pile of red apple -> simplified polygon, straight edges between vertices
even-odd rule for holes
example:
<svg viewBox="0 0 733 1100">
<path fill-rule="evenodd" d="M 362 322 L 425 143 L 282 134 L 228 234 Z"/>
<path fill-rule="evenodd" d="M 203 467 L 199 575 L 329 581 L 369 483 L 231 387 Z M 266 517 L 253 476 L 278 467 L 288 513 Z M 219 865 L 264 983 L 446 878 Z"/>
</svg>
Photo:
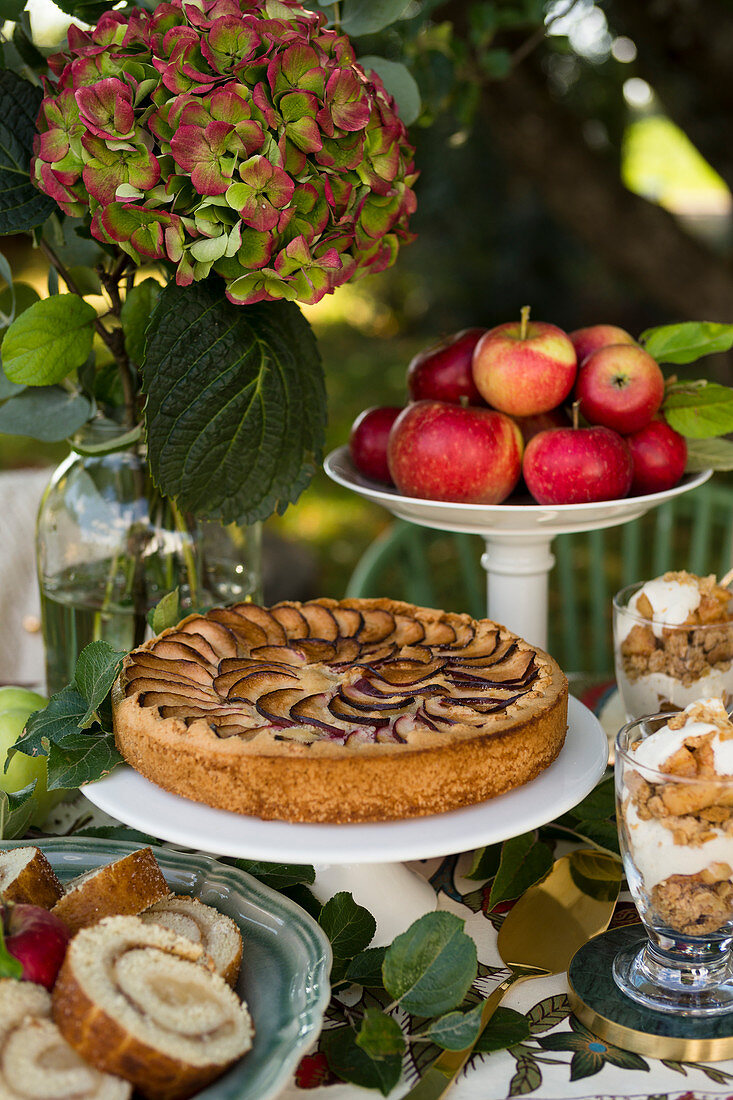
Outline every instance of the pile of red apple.
<svg viewBox="0 0 733 1100">
<path fill-rule="evenodd" d="M 676 485 L 684 473 L 687 457 L 686 440 L 666 423 L 660 412 L 666 383 L 658 363 L 623 329 L 605 323 L 567 333 L 549 323 L 530 321 L 526 306 L 519 322 L 504 323 L 492 329 L 468 328 L 421 352 L 408 364 L 407 381 L 410 402 L 405 408 L 379 407 L 364 411 L 351 427 L 350 450 L 356 468 L 366 476 L 395 486 L 404 495 L 428 499 L 483 504 L 499 504 L 512 494 L 522 477 L 531 496 L 540 504 L 580 504 L 664 491 Z"/>
</svg>

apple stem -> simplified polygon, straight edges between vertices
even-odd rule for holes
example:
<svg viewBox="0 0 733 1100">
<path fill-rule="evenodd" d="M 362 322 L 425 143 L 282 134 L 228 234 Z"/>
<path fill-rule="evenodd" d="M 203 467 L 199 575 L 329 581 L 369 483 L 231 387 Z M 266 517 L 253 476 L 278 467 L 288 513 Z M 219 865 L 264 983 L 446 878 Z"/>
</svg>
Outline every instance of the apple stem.
<svg viewBox="0 0 733 1100">
<path fill-rule="evenodd" d="M 579 420 L 580 400 L 575 400 L 572 405 L 572 425 L 573 429 L 579 429 Z"/>
<path fill-rule="evenodd" d="M 525 340 L 527 335 L 527 329 L 529 321 L 530 311 L 531 307 L 527 305 L 521 308 L 520 315 L 520 340 Z"/>
</svg>

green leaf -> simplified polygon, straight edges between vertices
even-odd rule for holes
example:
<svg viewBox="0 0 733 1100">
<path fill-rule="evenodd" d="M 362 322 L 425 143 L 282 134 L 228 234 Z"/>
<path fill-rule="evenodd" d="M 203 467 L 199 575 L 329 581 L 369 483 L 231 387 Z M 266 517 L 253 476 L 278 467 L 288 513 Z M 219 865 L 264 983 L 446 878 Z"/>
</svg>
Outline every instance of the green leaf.
<svg viewBox="0 0 733 1100">
<path fill-rule="evenodd" d="M 277 864 L 251 860 L 240 859 L 235 861 L 235 866 L 241 870 L 246 872 L 266 885 L 278 890 L 301 884 L 311 885 L 315 880 L 315 871 L 313 866 L 293 864 Z"/>
<path fill-rule="evenodd" d="M 108 642 L 100 640 L 89 643 L 80 653 L 76 663 L 73 686 L 87 702 L 88 706 L 78 725 L 84 730 L 97 719 L 97 709 L 108 694 L 117 676 L 125 653 L 116 651 Z"/>
<path fill-rule="evenodd" d="M 618 830 L 615 821 L 580 821 L 574 827 L 581 839 L 586 839 L 601 847 L 615 852 L 619 852 Z"/>
<path fill-rule="evenodd" d="M 471 881 L 484 881 L 495 876 L 500 864 L 501 856 L 501 843 L 478 849 L 474 852 L 472 864 L 469 871 L 464 877 Z"/>
<path fill-rule="evenodd" d="M 76 788 L 85 783 L 95 781 L 107 774 L 124 760 L 115 746 L 113 733 L 78 732 L 76 736 L 68 736 L 61 743 L 49 745 L 47 790 Z"/>
<path fill-rule="evenodd" d="M 509 75 L 512 67 L 512 56 L 510 52 L 503 48 L 497 48 L 488 50 L 480 54 L 479 58 L 481 67 L 484 73 L 490 78 L 496 80 L 502 79 Z"/>
<path fill-rule="evenodd" d="M 344 976 L 346 981 L 354 984 L 358 984 L 366 988 L 383 988 L 382 966 L 387 946 L 381 946 L 373 948 L 369 948 L 355 956 L 348 965 Z"/>
<path fill-rule="evenodd" d="M 379 1089 L 383 1096 L 387 1096 L 400 1080 L 403 1059 L 398 1055 L 393 1055 L 386 1058 L 373 1059 L 357 1045 L 355 1032 L 350 1026 L 326 1031 L 322 1037 L 321 1044 L 328 1063 L 333 1072 L 344 1081 L 366 1088 Z"/>
<path fill-rule="evenodd" d="M 516 1058 L 516 1071 L 510 1083 L 508 1095 L 511 1097 L 528 1094 L 539 1088 L 542 1083 L 542 1075 L 539 1065 L 531 1055 L 523 1054 Z"/>
<path fill-rule="evenodd" d="M 74 265 L 69 270 L 69 274 L 72 278 L 75 286 L 79 294 L 85 297 L 88 295 L 100 295 L 102 292 L 101 282 L 97 273 L 91 268 L 85 265 Z"/>
<path fill-rule="evenodd" d="M 0 0 L 0 21 L 8 21 L 15 22 L 24 10 L 26 5 L 26 0 Z"/>
<path fill-rule="evenodd" d="M 14 282 L 12 287 L 5 287 L 0 293 L 0 312 L 9 318 L 8 323 L 34 303 L 40 300 L 39 295 L 33 287 L 23 282 Z"/>
<path fill-rule="evenodd" d="M 125 340 L 125 347 L 132 361 L 136 364 L 142 363 L 144 355 L 145 333 L 162 288 L 159 282 L 151 277 L 134 286 L 126 298 L 121 310 L 121 319 Z"/>
<path fill-rule="evenodd" d="M 21 314 L 7 329 L 2 346 L 3 363 L 6 375 L 10 380 L 32 386 L 40 386 L 60 382 L 73 370 L 83 365 L 91 350 L 96 313 L 92 306 L 74 294 L 61 294 L 36 302 Z"/>
<path fill-rule="evenodd" d="M 0 401 L 3 401 L 22 392 L 26 387 L 9 381 L 6 376 L 0 362 Z"/>
<path fill-rule="evenodd" d="M 359 63 L 368 72 L 372 69 L 380 77 L 387 91 L 395 100 L 399 114 L 405 125 L 409 125 L 415 121 L 420 114 L 421 106 L 420 90 L 413 76 L 404 64 L 373 55 L 368 55 L 357 59 Z"/>
<path fill-rule="evenodd" d="M 47 755 L 51 742 L 62 742 L 68 737 L 79 734 L 79 721 L 86 711 L 88 703 L 73 687 L 69 686 L 52 696 L 44 708 L 31 714 L 26 723 L 23 735 L 16 743 L 16 749 L 30 756 Z"/>
<path fill-rule="evenodd" d="M 374 33 L 386 27 L 401 17 L 409 5 L 410 0 L 345 0 L 342 10 L 341 27 L 346 34 L 355 37 L 361 35 Z"/>
<path fill-rule="evenodd" d="M 490 1054 L 494 1051 L 504 1051 L 508 1047 L 524 1042 L 529 1035 L 529 1020 L 520 1012 L 516 1012 L 512 1009 L 496 1009 L 474 1048 L 476 1054 Z"/>
<path fill-rule="evenodd" d="M 687 322 L 649 329 L 641 334 L 639 341 L 658 363 L 686 364 L 708 355 L 726 351 L 733 347 L 733 324 L 727 324 L 711 322 Z"/>
<path fill-rule="evenodd" d="M 405 1039 L 399 1024 L 394 1018 L 376 1008 L 366 1007 L 360 1029 L 357 1035 L 356 1042 L 370 1057 L 380 1060 L 396 1055 L 401 1056 L 405 1048 Z"/>
<path fill-rule="evenodd" d="M 53 200 L 37 190 L 30 180 L 30 162 L 36 128 L 35 122 L 44 93 L 42 87 L 31 84 L 9 69 L 0 69 L 0 235 L 6 235 L 28 230 L 42 224 L 57 207 Z"/>
<path fill-rule="evenodd" d="M 210 519 L 251 523 L 287 506 L 309 482 L 320 459 L 325 418 L 325 395 L 320 357 L 310 328 L 295 304 L 278 301 L 239 307 L 224 300 L 221 281 L 215 278 L 182 289 L 171 283 L 162 291 L 148 329 L 143 369 L 149 463 L 155 482 L 164 494 L 176 500 L 180 508 Z"/>
<path fill-rule="evenodd" d="M 479 1003 L 474 1008 L 467 1012 L 451 1012 L 433 1021 L 423 1036 L 444 1049 L 456 1051 L 461 1051 L 473 1043 L 478 1036 L 481 1026 L 481 1018 L 483 1003 Z"/>
<path fill-rule="evenodd" d="M 567 1018 L 570 1012 L 568 997 L 564 993 L 548 997 L 536 1004 L 528 1011 L 526 1018 L 529 1023 L 531 1035 L 541 1034 L 553 1028 Z"/>
<path fill-rule="evenodd" d="M 476 944 L 463 930 L 464 922 L 449 912 L 431 912 L 416 920 L 406 932 L 398 936 L 387 949 L 383 965 L 384 986 L 392 997 L 399 1000 L 403 1009 L 416 1015 L 431 1017 L 447 1012 L 461 1003 L 476 976 L 477 968 Z"/>
<path fill-rule="evenodd" d="M 148 613 L 147 620 L 154 634 L 158 634 L 167 629 L 176 625 L 181 617 L 179 588 L 177 587 L 171 591 L 165 594 L 157 604 Z"/>
<path fill-rule="evenodd" d="M 73 15 L 87 23 L 96 23 L 104 12 L 115 6 L 115 0 L 58 0 L 57 6 L 67 14 Z"/>
<path fill-rule="evenodd" d="M 596 786 L 571 812 L 574 817 L 586 820 L 601 820 L 613 818 L 615 814 L 615 794 L 614 777 L 612 775 L 601 780 Z"/>
<path fill-rule="evenodd" d="M 714 383 L 702 381 L 677 384 L 668 389 L 663 405 L 665 419 L 673 429 L 688 437 L 700 439 L 723 435 L 733 430 L 733 389 Z"/>
<path fill-rule="evenodd" d="M 728 471 L 733 470 L 733 442 L 726 439 L 715 438 L 702 440 L 687 440 L 687 459 L 686 470 L 690 472 L 698 472 L 710 468 L 720 471 Z"/>
<path fill-rule="evenodd" d="M 489 908 L 493 908 L 498 902 L 517 899 L 527 888 L 540 880 L 552 866 L 553 858 L 550 848 L 538 840 L 535 831 L 506 840 L 503 845 L 500 865 L 492 885 L 489 901 Z"/>
<path fill-rule="evenodd" d="M 0 791 L 0 839 L 13 839 L 25 835 L 37 806 L 33 797 L 37 781 L 35 779 L 31 784 L 19 791 L 11 793 Z"/>
<path fill-rule="evenodd" d="M 45 442 L 57 442 L 69 437 L 91 418 L 92 412 L 91 402 L 83 395 L 71 393 L 59 386 L 54 385 L 23 389 L 0 406 L 0 432 L 10 434 L 27 436 Z"/>
<path fill-rule="evenodd" d="M 6 945 L 2 920 L 0 920 L 0 978 L 8 978 L 18 980 L 22 979 L 23 975 L 23 967 L 19 960 L 10 954 Z"/>
<path fill-rule="evenodd" d="M 319 923 L 331 942 L 334 960 L 350 960 L 357 954 L 365 949 L 371 941 L 376 930 L 376 921 L 369 911 L 356 903 L 350 892 L 339 892 L 326 902 L 320 914 Z"/>
</svg>

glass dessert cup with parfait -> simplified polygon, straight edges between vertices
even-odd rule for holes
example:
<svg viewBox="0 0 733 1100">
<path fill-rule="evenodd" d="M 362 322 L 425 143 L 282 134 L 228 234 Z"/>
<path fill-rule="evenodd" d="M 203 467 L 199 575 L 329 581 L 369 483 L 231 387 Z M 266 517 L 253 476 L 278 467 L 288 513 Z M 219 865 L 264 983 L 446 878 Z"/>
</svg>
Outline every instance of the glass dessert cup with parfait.
<svg viewBox="0 0 733 1100">
<path fill-rule="evenodd" d="M 618 827 L 624 867 L 632 896 L 649 939 L 640 949 L 637 943 L 619 953 L 613 963 L 613 977 L 620 990 L 635 1001 L 658 1011 L 710 1016 L 733 1011 L 733 747 L 733 726 L 720 699 L 706 699 L 690 705 L 680 713 L 648 716 L 626 724 L 617 735 L 615 768 Z"/>
<path fill-rule="evenodd" d="M 679 710 L 701 698 L 718 697 L 729 707 L 733 704 L 733 598 L 730 590 L 712 576 L 700 577 L 682 571 L 667 573 L 653 580 L 628 586 L 620 591 L 613 599 L 614 650 L 616 679 L 628 720 L 659 712 Z"/>
</svg>

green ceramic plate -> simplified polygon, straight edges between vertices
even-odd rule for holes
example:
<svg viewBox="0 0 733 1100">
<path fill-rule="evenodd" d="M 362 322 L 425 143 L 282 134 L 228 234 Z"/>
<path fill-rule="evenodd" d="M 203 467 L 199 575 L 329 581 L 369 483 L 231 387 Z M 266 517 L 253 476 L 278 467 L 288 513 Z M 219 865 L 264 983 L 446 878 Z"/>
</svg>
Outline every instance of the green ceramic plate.
<svg viewBox="0 0 733 1100">
<path fill-rule="evenodd" d="M 248 1003 L 256 1029 L 253 1049 L 223 1077 L 197 1095 L 200 1100 L 269 1100 L 284 1087 L 303 1054 L 317 1037 L 329 999 L 330 945 L 318 925 L 299 906 L 240 871 L 204 855 L 182 853 L 159 847 L 152 848 L 173 892 L 195 896 L 232 918 L 240 928 L 244 943 L 242 971 L 236 990 Z M 37 841 L 62 881 L 109 863 L 140 847 L 134 843 L 93 838 L 69 837 Z M 32 843 L 32 841 L 2 842 L 3 849 Z"/>
</svg>

